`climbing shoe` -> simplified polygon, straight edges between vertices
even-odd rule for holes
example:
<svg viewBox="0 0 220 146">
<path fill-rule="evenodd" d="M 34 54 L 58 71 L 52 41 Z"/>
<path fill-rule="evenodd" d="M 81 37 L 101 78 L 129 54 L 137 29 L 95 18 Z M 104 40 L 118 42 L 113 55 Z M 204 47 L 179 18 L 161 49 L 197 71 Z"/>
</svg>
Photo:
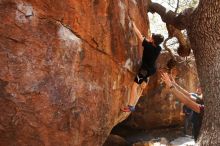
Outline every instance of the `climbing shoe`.
<svg viewBox="0 0 220 146">
<path fill-rule="evenodd" d="M 127 106 L 122 108 L 121 110 L 124 112 L 134 112 L 135 110 L 135 106 L 131 106 L 129 105 Z"/>
</svg>

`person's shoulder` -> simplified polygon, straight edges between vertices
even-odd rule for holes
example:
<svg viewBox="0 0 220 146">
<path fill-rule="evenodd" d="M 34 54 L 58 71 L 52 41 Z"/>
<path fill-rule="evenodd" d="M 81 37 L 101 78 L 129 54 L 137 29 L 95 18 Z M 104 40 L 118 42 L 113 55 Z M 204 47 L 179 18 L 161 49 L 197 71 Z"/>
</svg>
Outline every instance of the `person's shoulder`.
<svg viewBox="0 0 220 146">
<path fill-rule="evenodd" d="M 159 45 L 157 46 L 158 50 L 160 50 L 161 52 L 162 48 L 160 45 Z"/>
<path fill-rule="evenodd" d="M 143 47 L 148 46 L 152 43 L 144 37 L 142 44 Z"/>
<path fill-rule="evenodd" d="M 158 51 L 156 52 L 161 52 L 162 49 L 161 46 L 157 45 L 159 46 L 154 46 L 154 48 Z"/>
</svg>

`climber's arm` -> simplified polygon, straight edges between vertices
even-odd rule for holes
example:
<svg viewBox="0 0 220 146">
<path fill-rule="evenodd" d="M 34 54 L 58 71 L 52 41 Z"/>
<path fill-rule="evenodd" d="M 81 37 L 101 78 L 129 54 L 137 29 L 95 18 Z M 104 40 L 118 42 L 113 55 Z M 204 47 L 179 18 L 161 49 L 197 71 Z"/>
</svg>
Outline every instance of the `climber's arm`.
<svg viewBox="0 0 220 146">
<path fill-rule="evenodd" d="M 132 21 L 133 27 L 134 30 L 136 34 L 142 43 L 145 38 L 147 42 L 152 42 L 152 39 L 151 34 L 147 34 L 149 35 L 145 37 L 141 34 L 134 21 Z"/>
<path fill-rule="evenodd" d="M 143 42 L 144 38 L 142 34 L 140 32 L 135 23 L 136 22 L 132 22 L 133 26 L 133 28 L 136 34 L 140 40 L 142 42 Z"/>
<path fill-rule="evenodd" d="M 134 30 L 137 36 L 140 40 L 142 43 L 144 39 L 144 38 L 137 27 L 135 23 L 132 21 L 133 30 Z M 142 56 L 142 51 L 143 51 L 141 47 L 137 47 L 139 48 L 138 51 L 138 64 L 142 63 L 141 62 Z"/>
</svg>

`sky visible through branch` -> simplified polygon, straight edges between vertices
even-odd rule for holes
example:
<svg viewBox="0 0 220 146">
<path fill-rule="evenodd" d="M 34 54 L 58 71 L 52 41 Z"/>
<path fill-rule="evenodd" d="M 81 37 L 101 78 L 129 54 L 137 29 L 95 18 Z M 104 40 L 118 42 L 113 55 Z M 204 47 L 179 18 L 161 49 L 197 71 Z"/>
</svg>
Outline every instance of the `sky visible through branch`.
<svg viewBox="0 0 220 146">
<path fill-rule="evenodd" d="M 153 14 L 149 12 L 148 14 L 150 22 L 151 33 L 158 33 L 164 35 L 165 39 L 166 38 L 168 37 L 168 33 L 166 28 L 166 24 L 162 21 L 160 15 L 159 15 L 156 13 Z M 152 2 L 155 2 L 160 4 L 167 8 L 169 10 L 175 11 L 177 6 L 177 2 L 178 0 L 152 0 Z M 185 9 L 185 8 L 192 7 L 196 7 L 197 3 L 198 5 L 198 0 L 179 0 L 179 6 L 177 13 L 178 13 Z M 167 45 L 172 48 L 177 50 L 178 44 L 176 44 L 177 40 L 176 38 L 172 38 L 172 39 L 168 41 Z"/>
</svg>

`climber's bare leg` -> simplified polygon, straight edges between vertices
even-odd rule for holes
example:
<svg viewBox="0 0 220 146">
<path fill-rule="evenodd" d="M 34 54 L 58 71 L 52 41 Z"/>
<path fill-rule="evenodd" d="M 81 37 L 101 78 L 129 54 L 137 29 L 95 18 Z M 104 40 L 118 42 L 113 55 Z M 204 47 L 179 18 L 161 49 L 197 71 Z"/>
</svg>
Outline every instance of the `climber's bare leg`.
<svg viewBox="0 0 220 146">
<path fill-rule="evenodd" d="M 140 85 L 135 82 L 133 82 L 130 94 L 130 97 L 128 105 L 133 106 L 135 105 L 135 98 L 137 94 L 137 90 L 139 86 Z"/>
<path fill-rule="evenodd" d="M 121 109 L 122 111 L 127 112 L 133 111 L 135 110 L 135 106 L 138 101 L 139 97 L 142 95 L 143 91 L 146 87 L 148 83 L 149 82 L 143 81 L 140 85 L 135 82 L 133 82 L 131 90 L 130 97 L 129 101 L 128 106 Z"/>
<path fill-rule="evenodd" d="M 142 95 L 143 91 L 146 87 L 148 84 L 148 82 L 144 81 L 142 83 L 138 88 L 137 93 L 135 105 L 137 103 L 139 99 Z"/>
<path fill-rule="evenodd" d="M 128 104 L 128 106 L 122 108 L 121 110 L 125 112 L 130 112 L 135 110 L 135 106 L 136 98 L 135 97 L 137 96 L 137 92 L 138 86 L 141 86 L 135 82 L 133 82 L 130 94 L 130 98 Z"/>
</svg>

